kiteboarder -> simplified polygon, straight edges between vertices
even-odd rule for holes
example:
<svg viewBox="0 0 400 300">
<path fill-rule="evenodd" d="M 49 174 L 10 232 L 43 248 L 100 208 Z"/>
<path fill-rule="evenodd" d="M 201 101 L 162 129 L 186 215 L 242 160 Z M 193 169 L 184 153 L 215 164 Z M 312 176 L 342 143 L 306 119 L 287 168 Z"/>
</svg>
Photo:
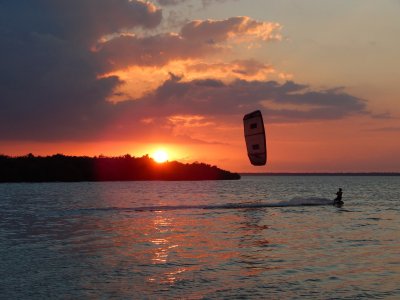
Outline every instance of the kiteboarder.
<svg viewBox="0 0 400 300">
<path fill-rule="evenodd" d="M 345 202 L 342 201 L 342 188 L 339 188 L 339 189 L 336 194 L 336 197 L 333 202 L 334 205 L 341 205 Z"/>
</svg>

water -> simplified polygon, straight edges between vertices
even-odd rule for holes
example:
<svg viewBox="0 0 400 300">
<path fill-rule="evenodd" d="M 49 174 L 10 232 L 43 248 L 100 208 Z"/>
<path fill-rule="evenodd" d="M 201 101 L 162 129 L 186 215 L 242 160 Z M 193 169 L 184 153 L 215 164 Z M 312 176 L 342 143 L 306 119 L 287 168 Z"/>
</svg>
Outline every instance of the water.
<svg viewBox="0 0 400 300">
<path fill-rule="evenodd" d="M 271 176 L 267 177 L 246 177 L 238 181 L 63 183 L 17 184 L 0 184 L 0 299 L 107 299 L 172 299 L 229 298 L 260 299 L 400 299 L 400 233 L 400 177 L 333 177 Z M 341 209 L 330 205 L 306 206 L 301 204 L 327 204 L 333 198 L 338 187 L 343 187 L 345 204 Z M 279 207 L 267 207 L 273 203 Z"/>
</svg>

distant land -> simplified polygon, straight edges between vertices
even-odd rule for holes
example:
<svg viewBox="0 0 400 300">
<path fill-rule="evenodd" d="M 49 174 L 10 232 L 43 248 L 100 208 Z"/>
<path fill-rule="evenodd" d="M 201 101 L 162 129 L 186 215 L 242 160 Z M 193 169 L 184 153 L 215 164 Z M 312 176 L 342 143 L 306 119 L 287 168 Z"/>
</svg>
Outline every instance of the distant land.
<svg viewBox="0 0 400 300">
<path fill-rule="evenodd" d="M 330 173 L 328 172 L 319 172 L 313 173 L 301 172 L 297 173 L 293 172 L 275 172 L 271 173 L 240 173 L 240 175 L 245 176 L 400 176 L 400 172 L 334 172 Z"/>
<path fill-rule="evenodd" d="M 208 164 L 195 162 L 196 163 L 186 164 L 175 161 L 161 163 L 157 163 L 147 155 L 139 158 L 128 155 L 116 157 L 109 157 L 101 156 L 97 157 L 75 156 L 68 156 L 59 154 L 43 157 L 29 154 L 25 156 L 13 157 L 4 155 L 0 155 L 0 182 L 68 182 L 91 181 L 126 181 L 149 180 L 233 180 L 241 179 L 239 174 L 230 172 Z"/>
</svg>

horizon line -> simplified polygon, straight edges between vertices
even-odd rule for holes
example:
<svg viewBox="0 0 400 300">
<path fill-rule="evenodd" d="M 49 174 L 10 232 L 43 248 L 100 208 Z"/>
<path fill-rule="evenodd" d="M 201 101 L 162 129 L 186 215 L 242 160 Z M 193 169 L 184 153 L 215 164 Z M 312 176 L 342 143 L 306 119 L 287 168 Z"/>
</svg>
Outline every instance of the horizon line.
<svg viewBox="0 0 400 300">
<path fill-rule="evenodd" d="M 400 172 L 379 172 L 373 171 L 371 172 L 237 172 L 242 176 L 300 176 L 298 175 L 305 176 L 400 176 Z"/>
</svg>

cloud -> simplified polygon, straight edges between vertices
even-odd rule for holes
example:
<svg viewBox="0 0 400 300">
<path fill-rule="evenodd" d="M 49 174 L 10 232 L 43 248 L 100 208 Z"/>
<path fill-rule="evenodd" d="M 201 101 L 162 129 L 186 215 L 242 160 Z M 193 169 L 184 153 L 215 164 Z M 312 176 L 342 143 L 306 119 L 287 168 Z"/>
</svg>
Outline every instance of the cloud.
<svg viewBox="0 0 400 300">
<path fill-rule="evenodd" d="M 201 0 L 203 6 L 208 6 L 214 3 L 223 3 L 231 1 L 231 2 L 234 1 L 238 1 L 236 0 Z"/>
<path fill-rule="evenodd" d="M 185 2 L 188 2 L 188 0 L 157 0 L 157 3 L 161 5 L 168 6 L 181 4 Z"/>
<path fill-rule="evenodd" d="M 195 4 L 194 3 L 198 2 L 198 0 L 192 1 L 194 0 L 157 0 L 157 3 L 163 6 L 170 6 L 177 5 L 185 3 Z M 205 7 L 212 5 L 214 3 L 222 3 L 230 1 L 237 1 L 235 0 L 201 0 L 202 6 Z"/>
<path fill-rule="evenodd" d="M 378 119 L 392 119 L 393 117 L 391 113 L 389 112 L 384 112 L 382 113 L 376 113 L 372 115 L 373 118 Z"/>
<path fill-rule="evenodd" d="M 255 81 L 237 80 L 228 84 L 216 79 L 194 80 L 190 82 L 183 82 L 172 77 L 156 90 L 145 102 L 161 108 L 162 115 L 177 114 L 197 114 L 210 116 L 221 115 L 238 115 L 262 107 L 271 122 L 284 122 L 338 119 L 357 114 L 367 114 L 366 102 L 363 100 L 339 90 L 330 90 L 314 91 L 308 86 L 289 81 L 283 84 L 273 81 Z"/>
<path fill-rule="evenodd" d="M 222 128 L 227 127 L 236 128 L 241 125 L 241 119 L 242 115 L 256 109 L 261 109 L 264 113 L 266 123 L 306 122 L 324 120 L 338 120 L 355 115 L 369 115 L 365 101 L 346 93 L 340 89 L 334 89 L 318 91 L 312 90 L 310 86 L 293 82 L 279 83 L 275 81 L 257 81 L 237 80 L 230 83 L 225 83 L 219 80 L 210 78 L 201 80 L 183 81 L 181 77 L 171 74 L 171 77 L 152 93 L 147 95 L 139 100 L 122 102 L 114 105 L 126 114 L 126 118 L 119 118 L 121 129 L 116 128 L 112 130 L 113 134 L 124 136 L 131 136 L 143 132 L 151 134 L 155 132 L 167 139 L 174 140 L 179 136 L 192 137 L 187 142 L 205 141 L 204 131 L 208 137 L 217 141 L 217 136 L 223 132 Z M 134 120 L 145 120 L 140 124 L 136 124 Z"/>
<path fill-rule="evenodd" d="M 185 69 L 191 73 L 206 74 L 209 76 L 220 77 L 228 78 L 227 77 L 252 78 L 259 78 L 264 79 L 270 74 L 275 72 L 275 70 L 272 66 L 258 61 L 254 59 L 247 59 L 243 60 L 235 60 L 229 63 L 220 62 L 218 63 L 195 62 L 187 66 Z"/>
<path fill-rule="evenodd" d="M 110 71 L 135 65 L 142 66 L 162 66 L 174 60 L 180 60 L 195 59 L 219 54 L 227 49 L 225 42 L 237 39 L 244 41 L 257 41 L 261 39 L 265 41 L 279 38 L 280 25 L 276 23 L 263 22 L 259 22 L 246 17 L 235 17 L 224 20 L 218 21 L 213 20 L 199 21 L 193 21 L 184 25 L 180 33 L 165 33 L 152 36 L 141 37 L 136 35 L 121 35 L 97 44 L 96 53 L 100 60 L 110 62 Z"/>
<path fill-rule="evenodd" d="M 86 40 L 90 42 L 103 36 L 134 27 L 153 28 L 160 24 L 162 17 L 162 12 L 151 3 L 139 0 L 85 0 L 81 1 L 77 0 L 63 0 L 59 1 L 45 0 L 39 0 L 39 2 L 43 2 L 47 8 L 52 10 L 54 17 L 58 17 L 57 24 L 60 29 L 59 33 L 71 40 Z"/>
<path fill-rule="evenodd" d="M 226 41 L 230 38 L 239 37 L 245 38 L 246 37 L 260 39 L 265 41 L 267 40 L 280 39 L 280 35 L 276 32 L 282 27 L 278 23 L 264 22 L 253 20 L 245 16 L 241 16 L 239 17 L 234 17 L 224 20 L 206 20 L 204 21 L 198 20 L 190 22 L 183 27 L 181 31 L 182 38 L 193 40 L 200 40 L 212 44 Z"/>
<path fill-rule="evenodd" d="M 151 3 L 137 0 L 68 0 L 52 1 L 48 0 L 26 1 L 19 0 L 0 2 L 0 140 L 24 140 L 47 141 L 117 139 L 159 140 L 161 135 L 167 140 L 179 140 L 188 135 L 193 142 L 203 139 L 194 133 L 205 128 L 218 128 L 224 122 L 236 122 L 239 116 L 251 110 L 261 108 L 266 113 L 268 122 L 287 122 L 343 118 L 355 114 L 366 114 L 366 102 L 340 90 L 314 91 L 309 86 L 293 82 L 281 83 L 265 79 L 261 75 L 273 70 L 271 66 L 249 59 L 235 60 L 231 63 L 210 61 L 212 55 L 224 54 L 232 40 L 239 41 L 269 40 L 279 37 L 280 24 L 256 21 L 246 17 L 236 17 L 223 20 L 189 21 L 179 33 L 165 33 L 153 35 L 138 35 L 131 29 L 139 27 L 144 31 L 159 26 L 162 16 L 161 11 Z M 172 62 L 182 60 L 194 61 L 192 68 L 228 70 L 232 79 L 228 82 L 209 73 L 203 78 L 192 78 L 183 74 L 171 74 L 169 78 L 134 101 L 114 103 L 107 101 L 125 81 L 110 72 L 132 67 L 160 67 Z"/>
<path fill-rule="evenodd" d="M 260 73 L 269 72 L 270 72 L 274 69 L 270 66 L 260 62 L 253 59 L 248 59 L 250 60 L 237 60 L 233 62 L 238 65 L 237 66 L 233 71 L 235 73 L 247 76 L 252 76 L 256 75 Z"/>
<path fill-rule="evenodd" d="M 116 76 L 98 78 L 99 74 L 106 72 L 108 63 L 95 56 L 89 48 L 92 44 L 103 36 L 128 27 L 139 26 L 147 29 L 158 25 L 161 19 L 161 11 L 149 3 L 133 0 L 105 0 L 63 1 L 39 0 L 35 1 L 1 1 L 0 6 L 0 63 L 1 67 L 0 80 L 0 139 L 47 139 L 57 136 L 74 139 L 78 131 L 80 136 L 91 136 L 95 130 L 100 131 L 112 115 L 110 106 L 104 101 L 121 82 Z"/>
<path fill-rule="evenodd" d="M 169 62 L 162 66 L 129 66 L 129 68 L 111 72 L 106 76 L 114 75 L 121 79 L 124 83 L 115 90 L 109 101 L 115 102 L 126 101 L 130 99 L 137 99 L 154 90 L 169 78 L 170 74 L 175 74 L 180 76 L 185 81 L 189 81 L 197 79 L 205 79 L 210 78 L 219 79 L 225 82 L 231 82 L 237 79 L 253 80 L 282 79 L 282 76 L 270 65 L 251 59 L 234 60 L 230 62 L 226 62 L 216 59 L 215 62 L 206 62 L 211 59 L 200 59 L 177 60 Z"/>
<path fill-rule="evenodd" d="M 125 68 L 136 65 L 139 66 L 162 66 L 173 60 L 201 57 L 208 53 L 211 53 L 215 47 L 210 45 L 199 43 L 195 44 L 187 40 L 176 34 L 168 33 L 149 37 L 125 36 L 120 36 L 98 46 L 97 54 L 100 59 L 110 63 L 110 67 L 109 71 Z"/>
<path fill-rule="evenodd" d="M 396 127 L 395 126 L 391 127 L 384 127 L 369 129 L 365 131 L 376 132 L 391 132 L 395 133 L 400 132 L 400 127 Z"/>
</svg>

